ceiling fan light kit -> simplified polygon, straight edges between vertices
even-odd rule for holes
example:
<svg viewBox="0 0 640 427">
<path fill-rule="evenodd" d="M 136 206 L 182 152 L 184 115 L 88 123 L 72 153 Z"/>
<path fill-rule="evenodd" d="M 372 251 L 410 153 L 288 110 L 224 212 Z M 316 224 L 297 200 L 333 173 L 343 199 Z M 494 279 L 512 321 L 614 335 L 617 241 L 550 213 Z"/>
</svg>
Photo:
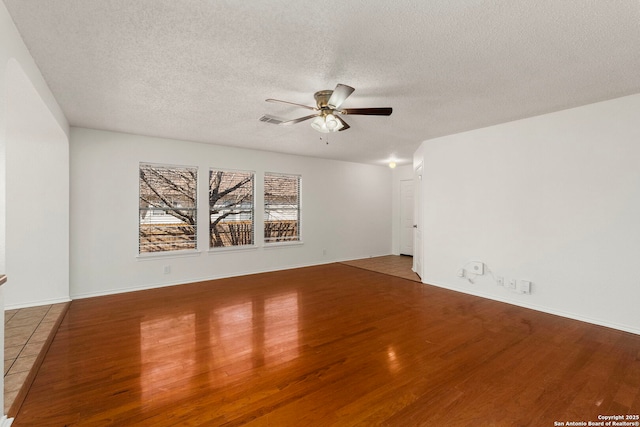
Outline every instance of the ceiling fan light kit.
<svg viewBox="0 0 640 427">
<path fill-rule="evenodd" d="M 312 128 L 320 132 L 325 133 L 340 131 L 344 127 L 340 121 L 332 114 L 327 114 L 325 115 L 318 116 L 312 121 L 311 126 Z"/>
<path fill-rule="evenodd" d="M 343 131 L 351 127 L 338 115 L 370 115 L 389 116 L 392 112 L 392 108 L 388 107 L 382 108 L 371 108 L 339 109 L 343 102 L 353 93 L 355 89 L 349 86 L 342 84 L 338 84 L 334 90 L 323 90 L 315 93 L 316 107 L 308 106 L 291 102 L 274 99 L 267 99 L 268 102 L 284 103 L 315 111 L 317 113 L 291 120 L 282 119 L 269 115 L 264 115 L 259 119 L 263 122 L 280 125 L 289 125 L 312 119 L 311 126 L 314 130 L 324 133 Z"/>
</svg>

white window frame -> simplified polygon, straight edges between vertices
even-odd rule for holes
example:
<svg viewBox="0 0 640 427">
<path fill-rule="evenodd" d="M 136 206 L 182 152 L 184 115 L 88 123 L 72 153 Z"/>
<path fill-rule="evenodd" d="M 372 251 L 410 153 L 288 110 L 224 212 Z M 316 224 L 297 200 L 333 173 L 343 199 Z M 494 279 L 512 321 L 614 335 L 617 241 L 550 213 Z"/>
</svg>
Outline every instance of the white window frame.
<svg viewBox="0 0 640 427">
<path fill-rule="evenodd" d="M 263 233 L 264 242 L 265 246 L 271 246 L 294 245 L 302 244 L 302 228 L 301 224 L 302 220 L 302 202 L 302 176 L 298 174 L 283 173 L 277 172 L 265 172 L 263 182 L 263 208 L 264 212 L 263 223 L 264 226 Z M 267 204 L 267 178 L 272 176 L 275 177 L 293 178 L 297 179 L 297 202 L 295 211 L 296 215 L 296 235 L 289 239 L 280 237 L 267 237 L 267 224 L 271 215 L 270 212 L 276 209 L 270 208 Z M 283 215 L 285 210 L 292 210 L 290 209 L 281 209 Z"/>
<path fill-rule="evenodd" d="M 256 247 L 256 217 L 255 213 L 256 195 L 256 175 L 255 171 L 247 170 L 237 170 L 211 167 L 209 170 L 207 195 L 208 197 L 208 223 L 207 227 L 208 231 L 209 250 L 213 251 L 239 249 L 252 248 Z M 251 228 L 250 232 L 251 236 L 251 243 L 246 243 L 232 244 L 216 246 L 212 245 L 212 240 L 211 235 L 212 231 L 211 227 L 212 223 L 211 218 L 212 214 L 211 213 L 212 208 L 211 203 L 211 180 L 213 172 L 248 174 L 251 178 L 251 203 L 250 212 L 244 212 L 250 214 Z M 246 231 L 241 233 L 246 234 Z"/>
<path fill-rule="evenodd" d="M 198 167 L 194 166 L 163 164 L 140 162 L 138 170 L 138 252 L 138 257 L 148 257 L 174 255 L 185 255 L 198 252 L 198 184 L 199 172 Z M 166 206 L 153 208 L 152 206 L 142 207 L 142 180 L 141 175 L 143 168 L 175 170 L 183 170 L 188 173 L 195 172 L 193 192 L 193 207 L 181 207 L 177 206 L 172 208 Z M 142 250 L 142 227 L 145 222 L 150 223 L 154 221 L 165 219 L 171 224 L 180 224 L 180 220 L 175 216 L 171 215 L 166 211 L 185 211 L 192 212 L 193 216 L 193 224 L 184 223 L 185 225 L 193 227 L 193 239 L 188 242 L 190 247 L 184 248 L 173 248 L 169 245 L 164 249 L 145 251 Z M 167 202 L 171 198 L 175 203 L 175 199 L 170 195 L 163 196 Z M 158 211 L 165 211 L 165 214 L 159 214 Z M 145 221 L 148 216 L 149 220 Z M 146 212 L 145 216 L 142 212 Z"/>
</svg>

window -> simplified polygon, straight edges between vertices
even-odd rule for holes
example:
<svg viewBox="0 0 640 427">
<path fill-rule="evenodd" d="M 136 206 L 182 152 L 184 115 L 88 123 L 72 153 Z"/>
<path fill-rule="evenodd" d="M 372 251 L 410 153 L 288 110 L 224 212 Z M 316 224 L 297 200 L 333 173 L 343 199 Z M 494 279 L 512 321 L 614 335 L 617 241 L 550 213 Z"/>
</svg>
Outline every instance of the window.
<svg viewBox="0 0 640 427">
<path fill-rule="evenodd" d="M 253 172 L 210 170 L 209 196 L 210 216 L 210 247 L 220 247 L 250 245 L 254 245 L 254 176 Z"/>
<path fill-rule="evenodd" d="M 265 212 L 264 235 L 265 243 L 296 241 L 300 241 L 300 176 L 295 175 L 273 174 L 266 172 L 264 182 L 264 206 Z"/>
<path fill-rule="evenodd" d="M 139 253 L 159 252 L 196 249 L 197 243 L 196 235 L 197 191 L 197 167 L 181 167 L 144 164 L 140 164 L 139 175 Z"/>
</svg>

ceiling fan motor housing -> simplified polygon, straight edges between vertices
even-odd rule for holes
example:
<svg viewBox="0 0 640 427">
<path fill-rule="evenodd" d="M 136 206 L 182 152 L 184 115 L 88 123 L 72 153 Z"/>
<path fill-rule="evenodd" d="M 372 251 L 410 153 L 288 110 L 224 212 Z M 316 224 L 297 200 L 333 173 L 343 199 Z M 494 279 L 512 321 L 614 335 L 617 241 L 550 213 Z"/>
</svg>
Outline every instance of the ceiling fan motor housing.
<svg viewBox="0 0 640 427">
<path fill-rule="evenodd" d="M 315 93 L 314 96 L 317 107 L 320 111 L 320 115 L 313 121 L 311 126 L 316 130 L 323 133 L 335 132 L 343 128 L 342 123 L 338 121 L 334 115 L 336 110 L 327 105 L 333 93 L 333 90 L 323 90 Z"/>
<path fill-rule="evenodd" d="M 314 96 L 318 108 L 322 110 L 325 109 L 329 109 L 328 105 L 327 105 L 330 98 L 333 93 L 333 90 L 323 90 L 315 93 Z"/>
</svg>

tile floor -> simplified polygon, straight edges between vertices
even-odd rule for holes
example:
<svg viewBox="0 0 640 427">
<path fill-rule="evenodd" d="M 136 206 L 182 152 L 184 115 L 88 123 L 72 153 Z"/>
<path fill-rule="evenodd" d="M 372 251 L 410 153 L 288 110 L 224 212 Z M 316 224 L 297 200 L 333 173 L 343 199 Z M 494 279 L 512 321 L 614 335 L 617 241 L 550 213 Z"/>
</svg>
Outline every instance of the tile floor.
<svg viewBox="0 0 640 427">
<path fill-rule="evenodd" d="M 391 275 L 401 277 L 406 279 L 421 282 L 420 278 L 416 273 L 411 270 L 413 262 L 413 257 L 409 256 L 404 256 L 390 255 L 388 256 L 374 257 L 343 262 L 343 264 Z"/>
<path fill-rule="evenodd" d="M 67 309 L 68 303 L 32 307 L 5 311 L 5 343 L 4 378 L 4 413 L 6 414 L 26 381 L 32 368 L 36 362 L 39 355 L 48 344 L 55 333 L 58 325 Z"/>
</svg>

